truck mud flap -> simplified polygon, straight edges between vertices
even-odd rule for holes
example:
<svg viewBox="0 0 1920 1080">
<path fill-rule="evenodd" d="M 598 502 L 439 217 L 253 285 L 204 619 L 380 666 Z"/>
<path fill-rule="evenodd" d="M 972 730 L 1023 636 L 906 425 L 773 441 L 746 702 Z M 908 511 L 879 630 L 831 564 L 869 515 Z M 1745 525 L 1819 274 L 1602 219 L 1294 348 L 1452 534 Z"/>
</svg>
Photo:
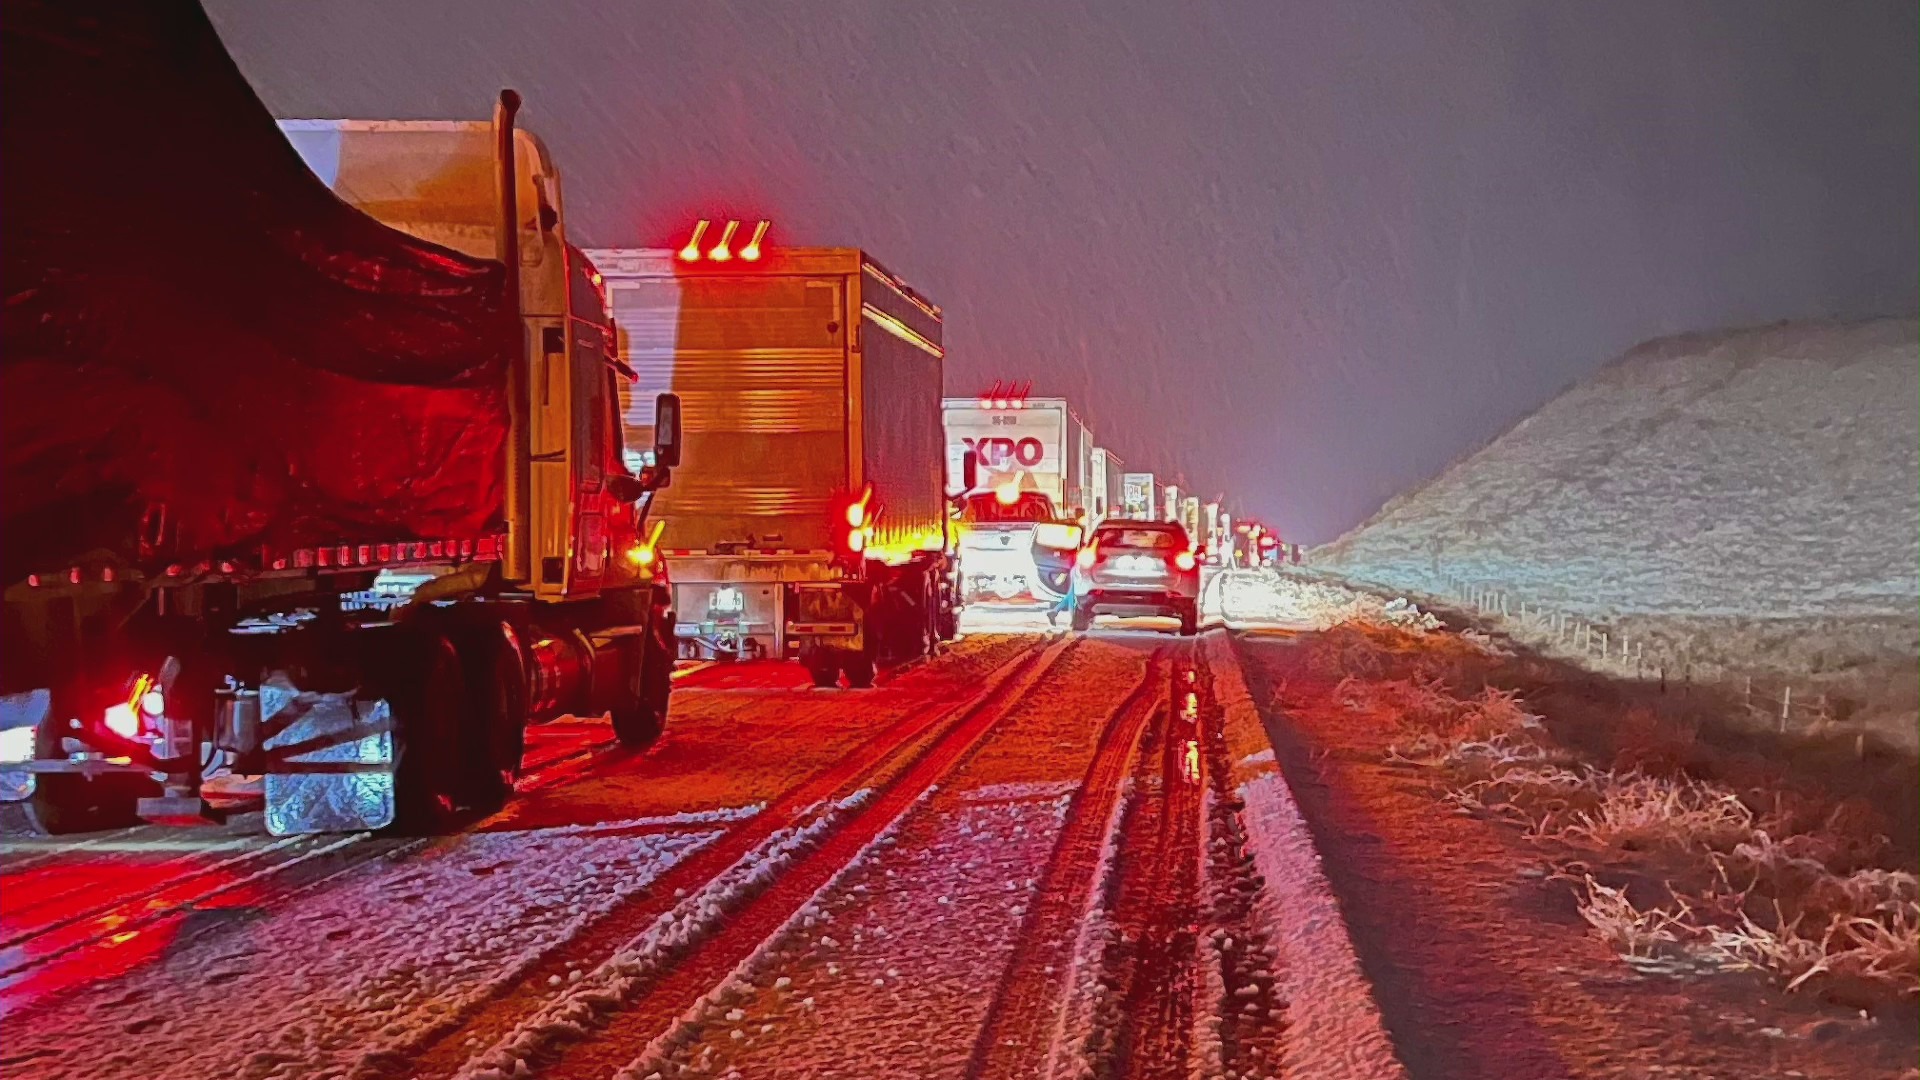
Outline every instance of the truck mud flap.
<svg viewBox="0 0 1920 1080">
<path fill-rule="evenodd" d="M 393 717 L 388 701 L 362 699 L 355 693 L 323 693 L 302 691 L 277 678 L 261 686 L 260 707 L 268 763 L 264 783 L 265 822 L 274 836 L 381 829 L 392 823 L 396 806 L 395 795 Z"/>
</svg>

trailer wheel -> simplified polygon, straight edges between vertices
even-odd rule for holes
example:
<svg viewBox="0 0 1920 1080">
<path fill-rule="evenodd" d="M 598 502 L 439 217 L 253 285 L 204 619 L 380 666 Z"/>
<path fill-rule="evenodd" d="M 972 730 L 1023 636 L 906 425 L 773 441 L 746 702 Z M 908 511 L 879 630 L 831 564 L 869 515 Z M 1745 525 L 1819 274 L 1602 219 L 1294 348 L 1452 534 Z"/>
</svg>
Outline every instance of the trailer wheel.
<svg viewBox="0 0 1920 1080">
<path fill-rule="evenodd" d="M 42 835 L 60 835 L 130 827 L 141 823 L 136 810 L 139 798 L 160 796 L 161 785 L 144 774 L 119 772 L 90 777 L 79 773 L 37 773 L 33 792 L 23 807 L 29 825 Z M 60 744 L 63 723 L 50 716 L 35 729 L 35 757 L 42 759 L 65 757 Z"/>
<path fill-rule="evenodd" d="M 808 658 L 805 665 L 816 688 L 831 688 L 837 686 L 839 674 L 839 667 L 831 658 L 819 655 L 813 655 Z"/>
<path fill-rule="evenodd" d="M 470 735 L 461 740 L 464 771 L 461 795 L 463 801 L 479 812 L 490 813 L 504 805 L 519 774 L 523 756 L 528 709 L 524 661 L 511 625 L 494 622 L 462 637 L 459 648 L 469 699 L 477 723 Z"/>
<path fill-rule="evenodd" d="M 843 662 L 842 666 L 846 676 L 848 687 L 856 689 L 863 689 L 872 687 L 875 673 L 873 662 L 870 656 L 863 652 L 849 652 Z"/>
<path fill-rule="evenodd" d="M 449 639 L 436 633 L 424 634 L 411 658 L 416 662 L 395 672 L 390 700 L 396 717 L 399 758 L 395 773 L 396 801 L 394 828 L 403 832 L 438 832 L 450 826 L 457 817 L 467 750 L 461 738 L 462 717 L 469 707 L 468 683 L 458 651 Z"/>
</svg>

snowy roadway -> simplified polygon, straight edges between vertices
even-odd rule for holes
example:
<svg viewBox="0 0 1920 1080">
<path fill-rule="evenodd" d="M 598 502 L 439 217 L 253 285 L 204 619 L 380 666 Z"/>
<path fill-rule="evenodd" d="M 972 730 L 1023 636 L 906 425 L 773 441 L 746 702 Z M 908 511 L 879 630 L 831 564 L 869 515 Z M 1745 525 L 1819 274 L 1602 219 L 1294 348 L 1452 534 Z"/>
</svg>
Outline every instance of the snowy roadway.
<svg viewBox="0 0 1920 1080">
<path fill-rule="evenodd" d="M 1206 633 L 1182 640 L 1143 620 L 1067 636 L 1033 613 L 970 612 L 967 636 L 944 654 L 860 692 L 810 689 L 799 669 L 774 663 L 707 668 L 681 680 L 667 736 L 643 754 L 614 750 L 601 724 L 572 723 L 539 731 L 521 792 L 503 813 L 450 837 L 327 836 L 272 840 L 237 824 L 205 834 L 147 828 L 59 842 L 7 836 L 0 885 L 0 1072 L 9 1077 L 785 1077 L 1272 1076 L 1389 1077 L 1401 1075 L 1221 625 L 1293 633 L 1324 626 L 1326 616 L 1258 574 L 1211 576 Z"/>
</svg>

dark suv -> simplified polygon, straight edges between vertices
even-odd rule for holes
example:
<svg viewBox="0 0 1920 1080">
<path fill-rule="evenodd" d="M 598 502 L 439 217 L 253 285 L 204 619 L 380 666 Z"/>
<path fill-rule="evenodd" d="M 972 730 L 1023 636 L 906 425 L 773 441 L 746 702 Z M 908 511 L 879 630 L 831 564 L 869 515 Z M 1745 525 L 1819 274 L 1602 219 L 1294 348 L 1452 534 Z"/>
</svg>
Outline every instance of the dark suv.
<svg viewBox="0 0 1920 1080">
<path fill-rule="evenodd" d="M 1097 614 L 1170 616 L 1179 619 L 1181 635 L 1193 635 L 1198 628 L 1199 561 L 1187 532 L 1178 522 L 1110 521 L 1099 526 L 1078 553 L 1073 574 L 1073 630 L 1087 630 Z"/>
</svg>

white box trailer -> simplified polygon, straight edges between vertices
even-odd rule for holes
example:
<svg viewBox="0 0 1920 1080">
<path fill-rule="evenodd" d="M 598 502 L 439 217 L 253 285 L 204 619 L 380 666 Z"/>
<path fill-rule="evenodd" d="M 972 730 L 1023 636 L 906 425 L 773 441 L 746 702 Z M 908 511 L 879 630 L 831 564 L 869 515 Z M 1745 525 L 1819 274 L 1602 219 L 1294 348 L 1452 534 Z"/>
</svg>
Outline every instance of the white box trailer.
<svg viewBox="0 0 1920 1080">
<path fill-rule="evenodd" d="M 1091 454 L 1089 522 L 1095 524 L 1111 517 L 1125 517 L 1124 486 L 1124 466 L 1119 456 L 1104 447 L 1094 447 Z"/>
<path fill-rule="evenodd" d="M 921 654 L 954 631 L 955 606 L 948 548 L 948 490 L 940 409 L 944 359 L 941 311 L 862 251 L 852 248 L 750 248 L 715 257 L 735 232 L 729 228 L 715 249 L 603 249 L 588 253 L 604 277 L 621 359 L 637 377 L 622 401 L 629 439 L 651 439 L 653 395 L 670 390 L 680 395 L 687 458 L 709 463 L 658 494 L 652 514 L 665 525 L 660 549 L 670 557 L 683 654 L 717 658 L 799 658 L 824 685 L 844 670 L 851 686 L 869 683 L 875 661 Z"/>
<path fill-rule="evenodd" d="M 1094 444 L 1089 430 L 1063 398 L 946 397 L 943 408 L 947 441 L 948 474 L 957 476 L 963 454 L 971 448 L 979 456 L 979 485 L 994 491 L 1012 483 L 1020 491 L 1038 491 L 1050 500 L 1058 517 L 1067 518 L 1091 507 Z"/>
<path fill-rule="evenodd" d="M 1123 475 L 1123 504 L 1124 514 L 1128 519 L 1143 520 L 1155 520 L 1159 515 L 1158 499 L 1159 495 L 1154 474 L 1149 472 L 1130 472 Z"/>
</svg>

